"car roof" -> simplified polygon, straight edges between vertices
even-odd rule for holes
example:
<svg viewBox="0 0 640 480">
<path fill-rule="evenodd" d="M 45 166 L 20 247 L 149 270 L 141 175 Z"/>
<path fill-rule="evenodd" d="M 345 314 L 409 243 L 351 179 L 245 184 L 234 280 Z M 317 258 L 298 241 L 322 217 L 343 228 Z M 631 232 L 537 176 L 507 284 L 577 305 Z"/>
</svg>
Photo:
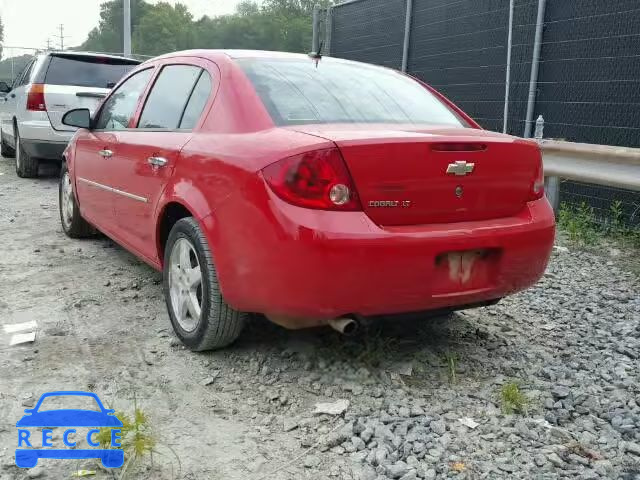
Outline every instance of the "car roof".
<svg viewBox="0 0 640 480">
<path fill-rule="evenodd" d="M 203 58 L 215 61 L 221 58 L 236 59 L 248 59 L 252 58 L 267 59 L 291 59 L 304 60 L 308 61 L 312 60 L 309 54 L 277 51 L 236 49 L 193 49 L 168 53 L 148 60 L 144 63 L 152 62 L 179 57 L 196 57 Z M 383 69 L 390 69 L 387 67 L 329 56 L 322 55 L 322 61 L 336 62 L 346 64 L 360 65 Z"/>
<path fill-rule="evenodd" d="M 157 59 L 169 58 L 183 56 L 197 56 L 207 58 L 212 57 L 226 56 L 230 58 L 308 58 L 308 55 L 300 53 L 282 52 L 278 51 L 256 50 L 230 49 L 193 49 L 191 50 L 187 50 L 174 52 L 155 57 Z"/>
</svg>

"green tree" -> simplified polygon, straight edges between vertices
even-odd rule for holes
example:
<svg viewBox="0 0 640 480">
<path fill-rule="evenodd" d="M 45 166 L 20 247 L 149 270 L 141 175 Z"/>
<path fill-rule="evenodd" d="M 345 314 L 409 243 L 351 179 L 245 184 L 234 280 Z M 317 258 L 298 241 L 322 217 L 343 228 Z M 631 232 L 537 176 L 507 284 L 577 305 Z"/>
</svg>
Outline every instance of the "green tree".
<svg viewBox="0 0 640 480">
<path fill-rule="evenodd" d="M 183 4 L 178 3 L 174 6 L 164 2 L 153 5 L 148 5 L 145 12 L 133 35 L 133 50 L 138 53 L 142 53 L 146 55 L 158 55 L 168 52 L 193 48 L 194 44 L 194 29 L 192 15 Z"/>
<path fill-rule="evenodd" d="M 134 53 L 146 55 L 156 55 L 173 51 L 192 48 L 230 48 L 276 50 L 299 52 L 309 52 L 312 30 L 312 13 L 314 4 L 327 5 L 333 0 L 265 0 L 260 4 L 252 0 L 244 0 L 238 5 L 234 14 L 212 18 L 205 16 L 195 21 L 185 5 L 178 3 L 174 6 L 166 2 L 151 4 L 141 0 L 132 0 L 132 32 Z M 90 33 L 88 38 L 80 48 L 95 51 L 122 52 L 122 0 L 110 0 L 101 4 L 100 23 Z"/>
<path fill-rule="evenodd" d="M 123 15 L 123 4 L 122 0 L 110 0 L 101 4 L 100 19 L 98 26 L 91 30 L 86 41 L 78 49 L 88 51 L 123 53 L 123 40 L 124 36 L 123 29 L 124 20 Z M 143 0 L 131 0 L 131 16 L 132 30 L 134 33 L 145 14 L 150 5 Z"/>
</svg>

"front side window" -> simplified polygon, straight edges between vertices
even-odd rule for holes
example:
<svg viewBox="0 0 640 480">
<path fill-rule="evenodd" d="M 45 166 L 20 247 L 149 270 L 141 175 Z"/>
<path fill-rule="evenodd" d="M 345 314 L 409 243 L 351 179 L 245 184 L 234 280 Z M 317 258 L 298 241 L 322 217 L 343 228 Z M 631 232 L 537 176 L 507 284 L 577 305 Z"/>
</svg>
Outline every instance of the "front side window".
<svg viewBox="0 0 640 480">
<path fill-rule="evenodd" d="M 190 96 L 203 69 L 188 65 L 168 65 L 162 69 L 149 94 L 139 120 L 138 128 L 145 129 L 177 129 Z"/>
<path fill-rule="evenodd" d="M 308 59 L 289 59 L 256 58 L 236 60 L 250 80 L 276 125 L 289 125 L 319 123 L 394 123 L 450 125 L 458 127 L 466 126 L 450 108 L 418 82 L 395 71 L 379 67 L 331 59 L 324 59 L 317 63 Z"/>
<path fill-rule="evenodd" d="M 140 98 L 143 93 L 152 73 L 153 69 L 150 68 L 145 70 L 138 72 L 126 80 L 106 101 L 101 111 L 95 127 L 96 129 L 121 130 L 128 128 L 131 120 L 135 113 Z"/>
</svg>

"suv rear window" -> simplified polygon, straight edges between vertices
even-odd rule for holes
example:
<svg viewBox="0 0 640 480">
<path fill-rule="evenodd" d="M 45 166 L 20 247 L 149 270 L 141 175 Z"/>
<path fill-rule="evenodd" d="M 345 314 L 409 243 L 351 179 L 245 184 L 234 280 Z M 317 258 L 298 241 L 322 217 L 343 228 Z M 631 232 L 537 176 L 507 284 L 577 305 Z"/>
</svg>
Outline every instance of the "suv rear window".
<svg viewBox="0 0 640 480">
<path fill-rule="evenodd" d="M 392 70 L 375 66 L 331 59 L 321 59 L 317 65 L 310 59 L 289 59 L 256 58 L 236 60 L 250 80 L 276 125 L 290 125 L 316 123 L 390 123 L 431 124 L 467 126 L 451 109 L 417 81 Z"/>
<path fill-rule="evenodd" d="M 54 85 L 76 86 L 104 88 L 111 88 L 127 73 L 137 65 L 136 61 L 104 57 L 82 56 L 59 56 L 53 55 L 45 77 L 44 83 Z"/>
</svg>

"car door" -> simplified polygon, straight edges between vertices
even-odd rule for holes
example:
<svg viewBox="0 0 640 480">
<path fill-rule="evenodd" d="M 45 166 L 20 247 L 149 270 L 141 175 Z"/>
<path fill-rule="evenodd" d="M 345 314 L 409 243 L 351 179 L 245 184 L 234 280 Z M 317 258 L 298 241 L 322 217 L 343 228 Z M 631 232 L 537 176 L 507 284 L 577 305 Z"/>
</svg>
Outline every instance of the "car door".
<svg viewBox="0 0 640 480">
<path fill-rule="evenodd" d="M 116 189 L 112 167 L 112 160 L 118 148 L 117 133 L 128 128 L 133 120 L 140 100 L 144 93 L 153 72 L 153 67 L 136 72 L 129 77 L 106 99 L 93 123 L 93 129 L 79 133 L 76 142 L 74 173 L 77 194 L 82 215 L 99 228 L 108 233 L 116 232 L 114 209 L 114 200 L 117 196 L 127 194 Z"/>
<path fill-rule="evenodd" d="M 19 119 L 22 117 L 21 112 L 25 110 L 26 106 L 26 86 L 29 82 L 32 70 L 36 60 L 35 58 L 28 63 L 20 74 L 16 78 L 12 86 L 12 90 L 4 97 L 2 112 L 2 131 L 10 146 L 15 148 L 15 143 L 13 123 L 14 116 Z"/>
<path fill-rule="evenodd" d="M 136 128 L 118 133 L 118 152 L 112 165 L 117 188 L 132 195 L 115 198 L 116 221 L 125 241 L 144 256 L 157 262 L 157 250 L 153 240 L 156 225 L 154 214 L 159 199 L 179 160 L 180 151 L 189 140 L 211 95 L 213 83 L 211 75 L 202 65 L 200 60 L 189 59 L 190 64 L 182 63 L 165 64 L 160 68 L 141 110 Z"/>
</svg>

